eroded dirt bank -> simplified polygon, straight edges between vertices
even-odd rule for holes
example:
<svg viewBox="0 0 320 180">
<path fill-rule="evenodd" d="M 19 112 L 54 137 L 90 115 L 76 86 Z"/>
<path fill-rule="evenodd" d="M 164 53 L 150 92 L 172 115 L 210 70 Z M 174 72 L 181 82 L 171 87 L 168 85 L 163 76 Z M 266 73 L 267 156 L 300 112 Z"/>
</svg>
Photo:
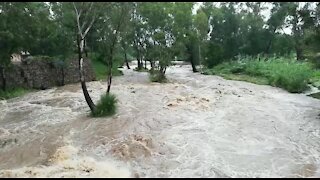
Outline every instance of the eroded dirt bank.
<svg viewBox="0 0 320 180">
<path fill-rule="evenodd" d="M 217 76 L 208 76 L 192 73 L 190 66 L 177 66 L 169 68 L 167 73 L 170 83 L 164 84 L 150 83 L 147 74 L 124 69 L 125 76 L 114 78 L 111 91 L 119 98 L 119 111 L 113 118 L 88 118 L 89 109 L 86 104 L 79 84 L 72 85 L 31 93 L 25 96 L 6 101 L 0 101 L 0 177 L 320 177 L 320 101 L 302 94 L 291 94 L 278 88 L 237 81 L 229 81 Z M 106 82 L 88 82 L 89 91 L 96 102 L 106 89 Z"/>
</svg>

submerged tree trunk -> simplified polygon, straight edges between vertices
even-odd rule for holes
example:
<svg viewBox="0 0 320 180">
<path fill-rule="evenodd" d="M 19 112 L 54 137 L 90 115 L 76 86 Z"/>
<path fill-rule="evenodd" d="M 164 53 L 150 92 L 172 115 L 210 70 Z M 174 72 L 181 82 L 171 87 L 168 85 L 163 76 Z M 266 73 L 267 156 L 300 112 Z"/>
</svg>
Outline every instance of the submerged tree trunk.
<svg viewBox="0 0 320 180">
<path fill-rule="evenodd" d="M 165 76 L 166 68 L 167 67 L 160 66 L 160 69 L 161 75 Z"/>
<path fill-rule="evenodd" d="M 143 59 L 144 58 L 140 57 L 140 61 L 141 65 L 140 69 L 143 69 L 144 63 L 143 64 Z"/>
<path fill-rule="evenodd" d="M 108 68 L 107 81 L 107 90 L 106 94 L 108 95 L 110 92 L 112 80 L 112 72 L 113 60 L 113 56 L 112 52 L 113 52 L 111 49 L 111 54 L 109 58 L 108 64 Z"/>
<path fill-rule="evenodd" d="M 127 57 L 127 53 L 126 52 L 124 53 L 125 57 L 125 62 L 128 69 L 130 69 L 129 63 Z"/>
<path fill-rule="evenodd" d="M 193 73 L 194 72 L 198 72 L 198 70 L 196 68 L 195 61 L 195 57 L 193 52 L 192 51 L 192 47 L 189 52 L 190 54 L 190 60 L 192 68 Z"/>
<path fill-rule="evenodd" d="M 198 70 L 197 70 L 195 65 L 194 58 L 191 58 L 192 71 L 194 72 L 198 72 Z"/>
<path fill-rule="evenodd" d="M 145 69 L 147 69 L 147 60 L 145 58 Z"/>
<path fill-rule="evenodd" d="M 59 78 L 59 81 L 57 83 L 58 86 L 64 86 L 65 84 L 64 83 L 65 75 L 65 71 L 63 66 L 62 66 L 58 69 L 60 69 L 61 78 Z"/>
<path fill-rule="evenodd" d="M 143 65 L 141 61 L 142 61 L 140 52 L 138 48 L 137 49 L 137 59 L 138 65 L 137 69 L 139 70 L 143 68 Z"/>
<path fill-rule="evenodd" d="M 193 73 L 194 72 L 198 72 L 197 68 L 196 70 L 195 60 L 195 56 L 193 52 L 193 46 L 194 45 L 190 44 L 188 45 L 187 46 L 187 51 L 189 55 L 189 60 L 191 64 L 192 68 Z"/>
<path fill-rule="evenodd" d="M 79 72 L 81 85 L 85 99 L 92 113 L 93 112 L 94 112 L 96 107 L 91 98 L 88 92 L 87 87 L 85 81 L 83 65 L 83 59 L 82 55 L 84 50 L 84 39 L 80 37 L 80 35 L 79 34 L 77 39 L 78 43 L 78 47 L 79 63 Z"/>
<path fill-rule="evenodd" d="M 151 66 L 151 70 L 154 70 L 155 64 L 155 62 L 151 60 L 149 60 Z"/>
</svg>

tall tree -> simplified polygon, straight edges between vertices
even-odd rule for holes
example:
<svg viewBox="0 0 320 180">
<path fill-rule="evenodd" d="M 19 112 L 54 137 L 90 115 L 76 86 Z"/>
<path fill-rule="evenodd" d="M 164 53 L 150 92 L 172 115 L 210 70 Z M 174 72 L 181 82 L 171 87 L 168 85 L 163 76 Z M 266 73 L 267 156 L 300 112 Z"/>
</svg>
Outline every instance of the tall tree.
<svg viewBox="0 0 320 180">
<path fill-rule="evenodd" d="M 99 36 L 101 39 L 100 44 L 100 48 L 101 54 L 105 57 L 105 61 L 107 64 L 107 94 L 109 94 L 111 88 L 112 78 L 112 71 L 114 64 L 114 55 L 116 50 L 117 44 L 120 40 L 120 35 L 124 28 L 126 23 L 130 17 L 130 7 L 131 3 L 117 3 L 104 3 L 104 8 L 108 10 L 103 12 L 100 18 L 98 30 L 99 30 Z"/>
<path fill-rule="evenodd" d="M 83 2 L 79 3 L 73 3 L 76 21 L 77 37 L 78 56 L 79 62 L 79 69 L 80 79 L 81 85 L 85 99 L 91 111 L 94 112 L 96 107 L 91 98 L 88 92 L 85 80 L 83 64 L 84 58 L 83 59 L 84 49 L 84 45 L 85 39 L 87 35 L 92 27 L 97 17 L 97 4 L 92 2 L 88 3 Z"/>
<path fill-rule="evenodd" d="M 32 16 L 30 16 L 31 3 L 23 2 L 19 3 L 15 2 L 1 2 L 0 5 L 0 50 L 1 48 L 0 55 L 0 72 L 2 88 L 4 90 L 6 90 L 6 72 L 7 68 L 12 64 L 10 58 L 13 53 L 19 53 L 22 51 L 27 49 L 30 45 L 28 38 L 33 38 L 30 35 L 30 31 L 27 31 L 27 27 L 35 24 L 27 24 L 32 20 Z"/>
</svg>

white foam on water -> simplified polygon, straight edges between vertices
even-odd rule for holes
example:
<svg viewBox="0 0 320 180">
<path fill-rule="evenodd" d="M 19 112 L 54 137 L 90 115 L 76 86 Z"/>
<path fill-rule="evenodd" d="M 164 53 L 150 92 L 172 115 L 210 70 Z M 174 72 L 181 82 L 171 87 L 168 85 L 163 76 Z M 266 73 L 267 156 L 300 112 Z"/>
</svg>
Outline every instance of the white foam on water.
<svg viewBox="0 0 320 180">
<path fill-rule="evenodd" d="M 54 155 L 49 159 L 49 165 L 47 166 L 25 167 L 17 169 L 9 170 L 0 170 L 0 177 L 98 177 L 104 177 L 113 178 L 111 177 L 120 178 L 131 177 L 131 173 L 128 167 L 124 164 L 111 159 L 109 159 L 102 161 L 98 161 L 91 157 L 83 156 L 78 156 L 78 149 L 72 146 L 68 145 L 62 147 L 58 149 Z"/>
</svg>

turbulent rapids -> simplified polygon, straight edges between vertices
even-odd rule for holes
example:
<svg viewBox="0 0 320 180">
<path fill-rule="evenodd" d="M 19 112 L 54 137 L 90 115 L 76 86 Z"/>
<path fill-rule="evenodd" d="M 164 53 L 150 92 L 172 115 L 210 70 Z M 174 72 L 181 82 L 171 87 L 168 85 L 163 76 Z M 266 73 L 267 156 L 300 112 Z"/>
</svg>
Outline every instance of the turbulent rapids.
<svg viewBox="0 0 320 180">
<path fill-rule="evenodd" d="M 320 177 L 320 171 L 320 101 L 302 94 L 292 94 L 278 88 L 237 81 L 226 80 L 217 76 L 208 76 L 192 73 L 189 66 L 181 65 L 168 68 L 167 76 L 170 82 L 165 84 L 150 83 L 146 73 L 124 69 L 124 76 L 116 77 L 111 91 L 116 95 L 119 101 L 117 114 L 111 118 L 91 118 L 79 83 L 30 93 L 24 96 L 5 101 L 0 101 L 0 177 Z M 107 90 L 106 82 L 96 81 L 87 84 L 90 92 L 95 102 Z"/>
</svg>

